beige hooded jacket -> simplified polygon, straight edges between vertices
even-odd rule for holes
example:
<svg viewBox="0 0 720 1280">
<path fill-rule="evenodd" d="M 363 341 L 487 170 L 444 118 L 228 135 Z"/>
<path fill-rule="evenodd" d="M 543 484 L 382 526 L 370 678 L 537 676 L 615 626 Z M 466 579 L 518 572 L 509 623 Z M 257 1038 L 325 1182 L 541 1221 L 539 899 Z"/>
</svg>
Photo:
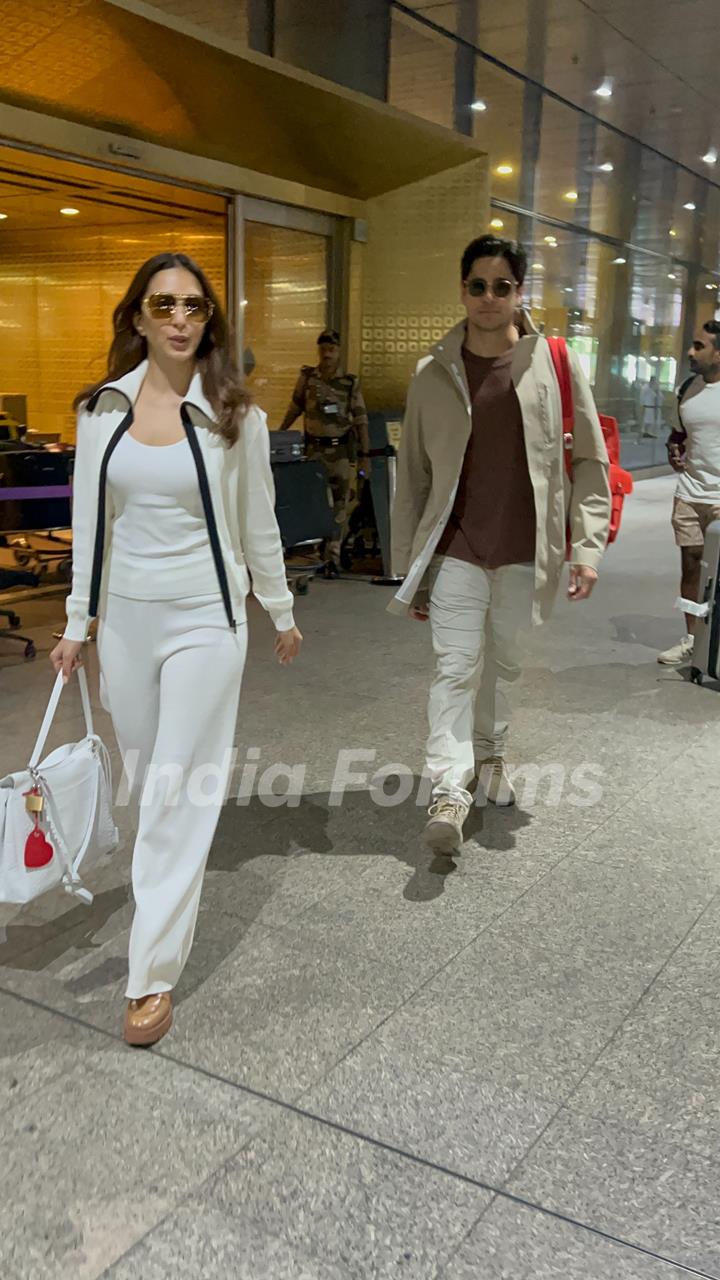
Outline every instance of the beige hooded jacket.
<svg viewBox="0 0 720 1280">
<path fill-rule="evenodd" d="M 565 562 L 566 528 L 569 521 L 573 564 L 598 568 L 607 543 L 610 511 L 607 452 L 591 390 L 574 353 L 569 351 L 574 396 L 573 475 L 572 485 L 566 475 L 560 394 L 548 345 L 523 311 L 519 321 L 521 335 L 513 354 L 512 377 L 521 407 L 529 471 L 535 499 L 536 537 L 534 623 L 545 621 L 551 612 Z M 407 577 L 387 609 L 400 614 L 427 600 L 427 570 L 453 507 L 471 429 L 470 398 L 462 355 L 467 323 L 461 321 L 420 362 L 410 384 L 398 461 L 397 485 L 392 516 L 393 570 Z"/>
</svg>

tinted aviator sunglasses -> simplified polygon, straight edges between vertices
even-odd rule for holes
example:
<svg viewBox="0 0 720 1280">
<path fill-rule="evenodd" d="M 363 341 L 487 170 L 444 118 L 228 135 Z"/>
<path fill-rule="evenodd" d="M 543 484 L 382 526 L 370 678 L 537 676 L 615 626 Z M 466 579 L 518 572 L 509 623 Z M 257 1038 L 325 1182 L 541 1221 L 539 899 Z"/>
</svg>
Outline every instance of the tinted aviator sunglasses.
<svg viewBox="0 0 720 1280">
<path fill-rule="evenodd" d="M 145 297 L 144 303 L 150 316 L 157 320 L 171 320 L 177 307 L 181 307 L 185 318 L 194 323 L 207 323 L 212 317 L 214 310 L 214 305 L 210 298 L 200 294 L 180 295 L 158 292 Z"/>
<path fill-rule="evenodd" d="M 482 297 L 489 294 L 498 299 L 504 299 L 509 297 L 516 285 L 515 281 L 501 278 L 492 282 L 488 282 L 481 278 L 473 278 L 465 281 L 465 285 L 471 297 Z"/>
</svg>

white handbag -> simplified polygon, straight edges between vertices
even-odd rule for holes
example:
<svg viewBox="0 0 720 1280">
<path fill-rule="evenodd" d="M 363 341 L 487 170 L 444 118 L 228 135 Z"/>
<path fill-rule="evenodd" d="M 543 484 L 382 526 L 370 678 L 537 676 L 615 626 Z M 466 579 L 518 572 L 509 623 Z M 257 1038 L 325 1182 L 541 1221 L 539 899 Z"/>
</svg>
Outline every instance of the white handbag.
<svg viewBox="0 0 720 1280">
<path fill-rule="evenodd" d="M 62 672 L 57 677 L 28 767 L 0 779 L 0 903 L 27 903 L 61 883 L 67 892 L 90 904 L 94 897 L 85 887 L 79 874 L 118 846 L 118 833 L 112 817 L 112 775 L 108 751 L 94 730 L 86 673 L 81 666 L 77 671 L 87 735 L 77 743 L 62 745 L 40 760 L 64 688 Z M 27 866 L 25 852 L 29 836 L 34 848 L 40 843 L 42 856 L 50 859 L 43 865 Z"/>
</svg>

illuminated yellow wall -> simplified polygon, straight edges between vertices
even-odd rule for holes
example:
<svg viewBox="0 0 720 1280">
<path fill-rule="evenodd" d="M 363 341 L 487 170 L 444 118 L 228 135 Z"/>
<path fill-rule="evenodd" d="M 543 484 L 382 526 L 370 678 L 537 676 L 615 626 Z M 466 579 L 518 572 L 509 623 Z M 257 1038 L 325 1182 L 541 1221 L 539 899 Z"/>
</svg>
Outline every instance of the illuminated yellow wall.
<svg viewBox="0 0 720 1280">
<path fill-rule="evenodd" d="M 80 388 L 103 376 L 111 334 L 111 315 L 138 266 L 153 253 L 177 248 L 198 260 L 223 298 L 225 291 L 225 238 L 219 218 L 207 226 L 153 220 L 147 224 L 134 221 L 131 226 L 84 227 L 73 225 L 34 231 L 2 230 L 0 265 L 0 394 L 26 394 L 30 428 L 44 432 L 58 433 L 66 440 L 74 440 L 73 398 Z"/>
<path fill-rule="evenodd" d="M 368 201 L 368 240 L 363 263 L 362 307 L 361 376 L 366 399 L 371 407 L 396 410 L 402 406 L 408 382 L 418 360 L 464 314 L 460 305 L 460 257 L 468 241 L 487 230 L 489 197 L 486 159 L 482 158 Z"/>
</svg>

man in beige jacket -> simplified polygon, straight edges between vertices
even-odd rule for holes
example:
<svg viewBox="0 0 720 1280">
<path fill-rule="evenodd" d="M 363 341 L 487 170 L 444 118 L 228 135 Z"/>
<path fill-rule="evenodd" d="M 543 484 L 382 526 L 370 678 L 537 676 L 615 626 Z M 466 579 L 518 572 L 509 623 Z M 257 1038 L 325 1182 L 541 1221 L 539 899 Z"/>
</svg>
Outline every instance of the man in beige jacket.
<svg viewBox="0 0 720 1280">
<path fill-rule="evenodd" d="M 586 599 L 593 589 L 608 536 L 610 505 L 607 452 L 590 389 L 576 358 L 570 353 L 574 406 L 571 484 L 566 475 L 560 395 L 549 349 L 521 308 L 527 258 L 520 245 L 485 235 L 469 244 L 461 263 L 462 300 L 468 315 L 421 360 L 409 387 L 393 512 L 393 563 L 406 578 L 389 608 L 422 621 L 430 619 L 437 669 L 430 695 L 427 767 L 434 787 L 426 838 L 434 848 L 448 853 L 459 846 L 472 798 L 469 788 L 477 777 L 482 795 L 498 804 L 513 804 L 515 796 L 503 761 L 508 712 L 497 682 L 519 677 L 518 636 L 522 629 L 549 616 L 562 574 L 569 528 L 571 555 L 568 594 L 572 601 Z"/>
</svg>

